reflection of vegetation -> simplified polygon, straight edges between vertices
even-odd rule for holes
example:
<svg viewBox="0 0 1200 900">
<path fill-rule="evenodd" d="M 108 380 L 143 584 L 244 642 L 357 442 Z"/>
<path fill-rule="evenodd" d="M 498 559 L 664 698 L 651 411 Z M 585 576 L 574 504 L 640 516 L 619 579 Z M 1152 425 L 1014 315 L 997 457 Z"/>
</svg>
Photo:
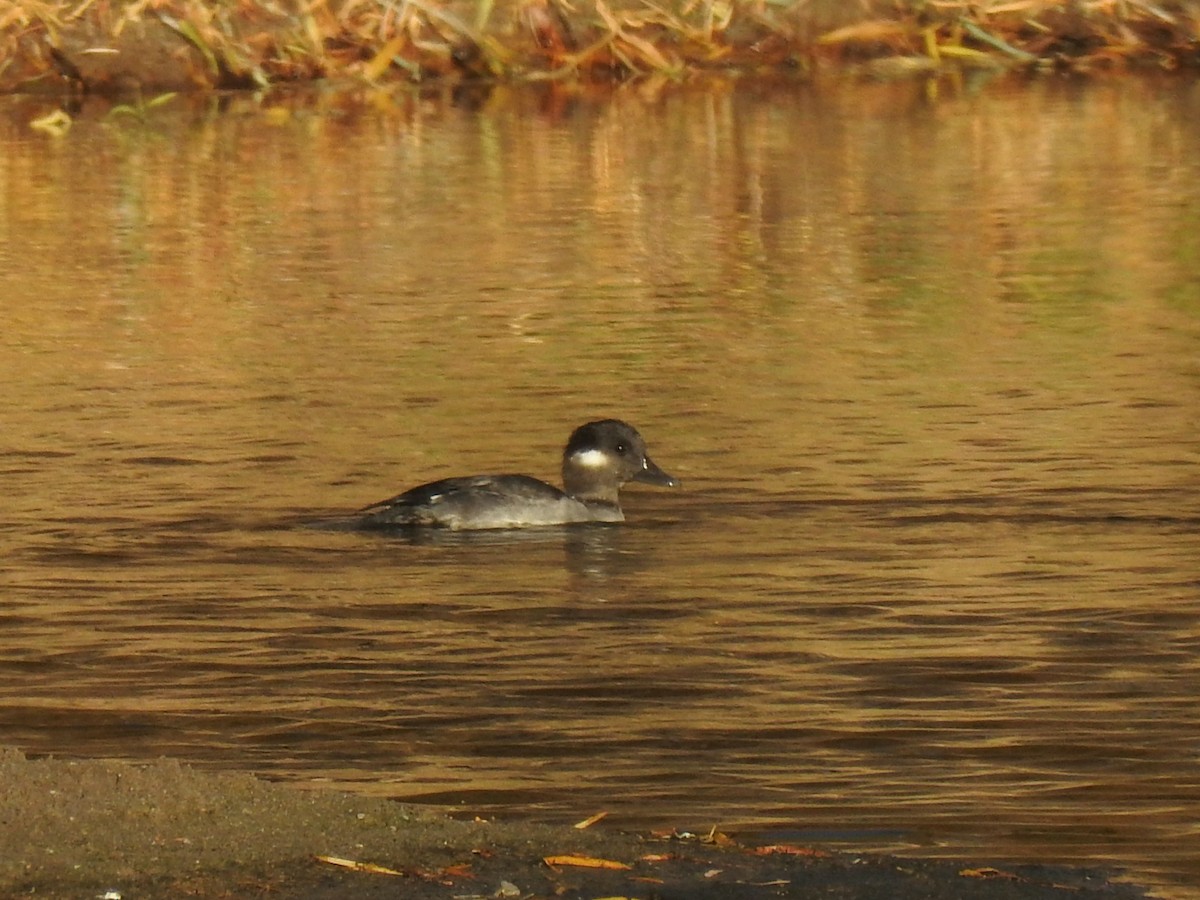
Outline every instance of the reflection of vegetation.
<svg viewBox="0 0 1200 900">
<path fill-rule="evenodd" d="M 1087 2 L 1076 0 L 1008 0 L 1004 2 L 896 0 L 771 0 L 672 3 L 655 0 L 529 0 L 501 4 L 491 0 L 418 0 L 339 3 L 327 0 L 301 5 L 298 13 L 270 3 L 214 4 L 197 0 L 141 0 L 122 6 L 54 0 L 0 0 L 0 87 L 55 73 L 94 90 L 129 84 L 117 74 L 137 70 L 137 83 L 239 87 L 341 74 L 373 81 L 388 78 L 420 80 L 448 75 L 516 79 L 574 76 L 623 77 L 717 68 L 810 70 L 832 64 L 865 65 L 875 73 L 925 73 L 964 66 L 1061 67 L 1077 70 L 1135 62 L 1168 68 L 1195 64 L 1200 43 L 1200 5 L 1182 0 Z M 154 43 L 173 52 L 137 53 Z M 185 57 L 174 53 L 181 41 L 193 51 Z"/>
<path fill-rule="evenodd" d="M 73 121 L 68 113 L 61 109 L 57 109 L 48 114 L 37 118 L 30 122 L 30 128 L 57 137 L 62 137 L 69 131 Z"/>
<path fill-rule="evenodd" d="M 156 96 L 147 101 L 138 95 L 135 102 L 130 104 L 119 104 L 112 107 L 108 114 L 108 118 L 115 119 L 122 116 L 130 117 L 143 126 L 149 124 L 151 111 L 166 104 L 178 95 L 174 92 L 168 92 Z"/>
</svg>

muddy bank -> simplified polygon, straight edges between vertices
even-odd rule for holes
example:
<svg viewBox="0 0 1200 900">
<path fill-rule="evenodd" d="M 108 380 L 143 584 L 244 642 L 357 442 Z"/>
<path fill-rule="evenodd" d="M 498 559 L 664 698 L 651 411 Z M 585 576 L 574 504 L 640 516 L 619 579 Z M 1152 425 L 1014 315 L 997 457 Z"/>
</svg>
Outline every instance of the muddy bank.
<svg viewBox="0 0 1200 900">
<path fill-rule="evenodd" d="M 600 824 L 586 830 L 529 824 L 465 822 L 390 801 L 268 783 L 244 774 L 207 774 L 165 759 L 140 766 L 108 761 L 29 759 L 12 749 L 0 751 L 0 781 L 4 786 L 0 817 L 0 895 L 66 898 L 168 898 L 189 897 L 351 898 L 572 897 L 749 898 L 811 897 L 970 898 L 1143 898 L 1142 890 L 1081 869 L 999 866 L 947 861 L 923 861 L 826 853 L 816 848 L 779 847 L 614 833 Z M 619 864 L 611 868 L 546 863 L 546 858 L 568 855 Z M 347 869 L 318 857 L 334 857 L 382 867 L 389 872 Z"/>
<path fill-rule="evenodd" d="M 1192 0 L 1113 3 L 1054 2 L 1039 0 L 998 4 L 823 0 L 771 3 L 754 0 L 677 4 L 635 0 L 527 0 L 517 3 L 440 0 L 394 4 L 319 2 L 284 7 L 271 3 L 212 4 L 194 0 L 108 4 L 16 0 L 0 19 L 0 90 L 115 93 L 222 88 L 261 88 L 272 84 L 326 78 L 347 78 L 372 84 L 453 79 L 505 80 L 616 79 L 656 76 L 680 81 L 697 72 L 787 73 L 806 78 L 824 70 L 857 70 L 876 77 L 930 76 L 974 68 L 1091 71 L 1130 67 L 1162 69 L 1200 66 L 1200 5 Z"/>
</svg>

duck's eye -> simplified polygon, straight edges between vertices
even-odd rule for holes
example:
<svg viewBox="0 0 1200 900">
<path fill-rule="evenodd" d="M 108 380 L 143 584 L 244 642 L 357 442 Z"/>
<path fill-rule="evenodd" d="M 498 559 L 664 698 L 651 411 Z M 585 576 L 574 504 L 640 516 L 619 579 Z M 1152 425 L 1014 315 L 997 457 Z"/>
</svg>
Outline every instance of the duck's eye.
<svg viewBox="0 0 1200 900">
<path fill-rule="evenodd" d="M 627 448 L 626 444 L 622 443 L 617 443 L 615 447 L 615 451 L 619 454 L 623 455 L 627 452 Z"/>
</svg>

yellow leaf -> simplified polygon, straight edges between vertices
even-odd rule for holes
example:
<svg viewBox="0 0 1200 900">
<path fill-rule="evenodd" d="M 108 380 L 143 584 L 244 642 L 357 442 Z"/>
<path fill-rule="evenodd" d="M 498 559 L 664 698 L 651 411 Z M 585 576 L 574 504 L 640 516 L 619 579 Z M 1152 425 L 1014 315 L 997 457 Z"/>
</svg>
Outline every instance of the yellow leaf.
<svg viewBox="0 0 1200 900">
<path fill-rule="evenodd" d="M 611 33 L 618 34 L 621 30 L 615 19 L 605 3 L 601 0 L 595 0 L 595 10 L 604 21 L 605 25 Z"/>
<path fill-rule="evenodd" d="M 608 815 L 608 811 L 601 811 L 573 825 L 575 829 L 583 830 L 600 821 Z"/>
<path fill-rule="evenodd" d="M 673 68 L 671 64 L 653 44 L 647 40 L 636 35 L 626 33 L 622 33 L 619 38 L 636 50 L 651 67 L 658 70 L 667 70 Z"/>
<path fill-rule="evenodd" d="M 395 56 L 407 43 L 407 36 L 397 36 L 388 41 L 384 46 L 363 68 L 363 76 L 367 81 L 374 82 L 391 66 Z"/>
<path fill-rule="evenodd" d="M 959 870 L 958 874 L 965 877 L 986 878 L 1003 878 L 1007 879 L 1020 880 L 1017 875 L 991 867 L 983 867 L 979 868 Z"/>
<path fill-rule="evenodd" d="M 314 858 L 321 862 L 355 871 L 359 871 L 396 876 L 403 876 L 403 872 L 376 865 L 338 857 L 318 855 Z"/>
<path fill-rule="evenodd" d="M 817 43 L 824 45 L 835 45 L 853 43 L 885 43 L 893 39 L 907 37 L 910 29 L 902 23 L 890 20 L 873 20 L 840 28 L 825 34 L 818 38 Z"/>
<path fill-rule="evenodd" d="M 1040 7 L 1044 5 L 1044 0 L 1021 0 L 1021 2 L 1015 2 L 988 7 L 986 11 L 986 15 L 998 15 L 1010 13 L 1026 13 L 1036 7 Z"/>
<path fill-rule="evenodd" d="M 831 853 L 819 849 L 802 846 L 783 844 L 756 847 L 751 851 L 757 855 L 778 855 L 776 854 L 815 857 L 829 857 Z"/>
<path fill-rule="evenodd" d="M 941 56 L 972 62 L 995 64 L 996 60 L 993 56 L 985 52 L 965 47 L 953 45 L 941 45 L 938 49 Z"/>
<path fill-rule="evenodd" d="M 590 857 L 570 855 L 556 855 L 544 857 L 543 862 L 549 866 L 568 866 L 594 868 L 626 870 L 631 866 L 620 862 Z"/>
<path fill-rule="evenodd" d="M 936 27 L 931 27 L 923 30 L 923 37 L 927 55 L 936 62 L 940 60 L 939 47 L 937 41 Z"/>
</svg>

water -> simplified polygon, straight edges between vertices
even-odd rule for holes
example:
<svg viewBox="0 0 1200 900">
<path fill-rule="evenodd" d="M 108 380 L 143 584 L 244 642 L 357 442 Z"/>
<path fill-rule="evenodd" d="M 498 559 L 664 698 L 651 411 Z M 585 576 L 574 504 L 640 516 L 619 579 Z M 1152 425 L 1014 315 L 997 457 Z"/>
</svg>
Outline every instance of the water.
<svg viewBox="0 0 1200 900">
<path fill-rule="evenodd" d="M 446 806 L 462 813 L 572 821 L 606 808 L 615 827 L 767 830 L 818 843 L 1123 866 L 1172 897 L 1200 897 L 1200 426 L 1200 118 L 1193 84 L 1131 80 L 1091 84 L 1047 80 L 1027 85 L 871 85 L 498 92 L 489 95 L 305 94 L 260 105 L 251 98 L 177 100 L 138 123 L 91 104 L 60 140 L 27 129 L 46 101 L 10 98 L 0 130 L 0 264 L 6 273 L 0 346 L 3 474 L 0 739 L 32 753 L 183 760 Z M 427 479 L 510 469 L 555 479 L 560 446 L 576 423 L 610 414 L 635 422 L 682 491 L 628 490 L 626 527 L 410 542 L 312 525 Z"/>
</svg>

